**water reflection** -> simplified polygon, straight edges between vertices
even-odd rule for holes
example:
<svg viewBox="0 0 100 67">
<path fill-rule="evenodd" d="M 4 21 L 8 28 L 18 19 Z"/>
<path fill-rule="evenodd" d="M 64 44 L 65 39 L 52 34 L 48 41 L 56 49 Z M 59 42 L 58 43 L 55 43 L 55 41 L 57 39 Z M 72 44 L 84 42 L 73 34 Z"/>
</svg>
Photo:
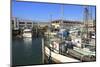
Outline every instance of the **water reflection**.
<svg viewBox="0 0 100 67">
<path fill-rule="evenodd" d="M 24 44 L 23 43 L 24 47 L 24 54 L 29 57 L 31 56 L 32 48 L 32 38 L 23 38 Z"/>
<path fill-rule="evenodd" d="M 23 38 L 24 44 L 28 45 L 32 45 L 32 38 Z"/>
<path fill-rule="evenodd" d="M 42 62 L 42 50 L 41 45 L 42 47 L 41 42 L 42 44 L 41 39 L 42 38 L 16 38 L 12 39 L 12 48 L 13 46 L 12 51 L 12 57 L 13 55 L 12 59 L 13 63 L 11 64 L 16 65 L 23 65 L 36 64 L 41 64 Z"/>
</svg>

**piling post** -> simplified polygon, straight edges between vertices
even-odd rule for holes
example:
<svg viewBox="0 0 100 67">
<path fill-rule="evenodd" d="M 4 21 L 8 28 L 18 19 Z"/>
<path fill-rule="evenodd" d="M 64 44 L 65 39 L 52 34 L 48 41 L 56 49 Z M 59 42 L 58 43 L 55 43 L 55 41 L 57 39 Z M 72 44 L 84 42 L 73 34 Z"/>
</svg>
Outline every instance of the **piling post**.
<svg viewBox="0 0 100 67">
<path fill-rule="evenodd" d="M 42 62 L 44 65 L 44 38 L 42 38 Z"/>
</svg>

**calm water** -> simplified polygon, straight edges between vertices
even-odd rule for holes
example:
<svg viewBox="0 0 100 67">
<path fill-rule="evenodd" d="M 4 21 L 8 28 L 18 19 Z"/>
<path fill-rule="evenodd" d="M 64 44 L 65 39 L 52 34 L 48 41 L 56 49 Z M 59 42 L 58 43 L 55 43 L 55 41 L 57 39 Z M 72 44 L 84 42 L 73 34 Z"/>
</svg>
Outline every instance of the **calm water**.
<svg viewBox="0 0 100 67">
<path fill-rule="evenodd" d="M 13 38 L 12 41 L 12 64 L 15 65 L 24 65 L 37 64 L 42 64 L 42 42 L 41 38 Z"/>
</svg>

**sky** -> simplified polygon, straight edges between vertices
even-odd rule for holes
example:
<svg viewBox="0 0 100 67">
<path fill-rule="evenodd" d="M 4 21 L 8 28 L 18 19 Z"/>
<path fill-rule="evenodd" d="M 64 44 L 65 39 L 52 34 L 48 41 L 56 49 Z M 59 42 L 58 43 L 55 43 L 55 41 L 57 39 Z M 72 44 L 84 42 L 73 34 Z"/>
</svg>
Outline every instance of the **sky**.
<svg viewBox="0 0 100 67">
<path fill-rule="evenodd" d="M 49 21 L 53 20 L 62 19 L 62 15 L 64 20 L 71 20 L 82 21 L 83 20 L 84 6 L 80 5 L 65 4 L 61 5 L 63 4 L 46 3 L 32 2 L 26 2 L 22 1 L 24 2 L 18 2 L 17 0 L 17 2 L 14 0 L 13 0 L 12 5 L 12 16 L 17 17 L 24 19 L 38 21 Z M 92 17 L 95 18 L 95 13 L 96 9 L 95 11 L 95 6 L 91 6 L 89 7 L 91 11 L 92 9 Z M 63 7 L 63 16 L 62 14 L 61 11 L 62 13 L 62 5 Z"/>
</svg>

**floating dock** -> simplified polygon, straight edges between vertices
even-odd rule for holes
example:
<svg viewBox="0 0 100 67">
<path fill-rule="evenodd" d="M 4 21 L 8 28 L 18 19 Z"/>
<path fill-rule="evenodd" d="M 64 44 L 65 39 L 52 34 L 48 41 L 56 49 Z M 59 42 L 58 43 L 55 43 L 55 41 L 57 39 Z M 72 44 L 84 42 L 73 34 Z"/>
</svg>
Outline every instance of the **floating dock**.
<svg viewBox="0 0 100 67">
<path fill-rule="evenodd" d="M 79 60 L 65 56 L 62 55 L 54 52 L 52 51 L 51 50 L 51 55 L 52 61 L 54 61 L 56 63 L 60 63 L 73 62 L 81 62 Z M 50 54 L 48 53 L 50 53 L 50 49 L 49 48 L 45 46 L 45 53 L 48 58 Z"/>
</svg>

